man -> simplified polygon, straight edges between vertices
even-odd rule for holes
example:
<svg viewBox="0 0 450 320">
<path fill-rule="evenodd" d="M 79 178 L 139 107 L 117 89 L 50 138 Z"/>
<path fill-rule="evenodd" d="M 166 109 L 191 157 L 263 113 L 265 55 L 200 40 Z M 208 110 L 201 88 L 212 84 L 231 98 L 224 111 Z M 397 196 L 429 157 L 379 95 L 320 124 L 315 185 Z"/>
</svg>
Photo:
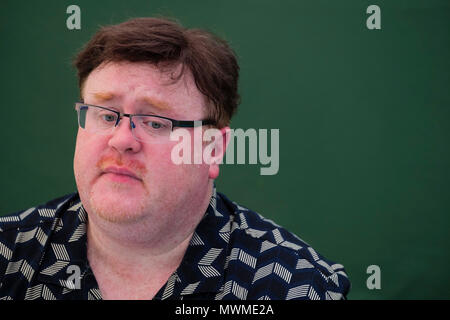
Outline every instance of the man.
<svg viewBox="0 0 450 320">
<path fill-rule="evenodd" d="M 234 53 L 224 41 L 204 31 L 184 28 L 169 19 L 139 18 L 101 29 L 77 56 L 75 64 L 78 70 L 81 101 L 76 106 L 79 124 L 74 161 L 74 171 L 78 192 L 16 214 L 0 218 L 0 298 L 8 299 L 343 299 L 349 291 L 349 282 L 342 265 L 331 263 L 298 238 L 281 227 L 229 199 L 215 189 L 214 180 L 219 176 L 219 166 L 229 140 L 229 122 L 239 103 L 237 88 L 239 68 Z M 215 144 L 206 162 L 176 164 L 172 159 L 172 150 L 177 143 L 170 135 L 179 128 L 189 133 L 216 127 L 218 135 L 211 143 Z"/>
</svg>

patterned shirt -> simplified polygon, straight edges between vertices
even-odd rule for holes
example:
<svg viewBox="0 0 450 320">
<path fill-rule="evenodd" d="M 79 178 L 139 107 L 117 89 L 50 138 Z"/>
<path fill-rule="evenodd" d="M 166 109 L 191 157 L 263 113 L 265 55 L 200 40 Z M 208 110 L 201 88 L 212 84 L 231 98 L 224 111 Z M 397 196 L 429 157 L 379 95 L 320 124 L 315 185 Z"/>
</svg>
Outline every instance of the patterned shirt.
<svg viewBox="0 0 450 320">
<path fill-rule="evenodd" d="M 155 295 L 154 299 L 252 300 L 263 299 L 289 300 L 294 299 L 345 299 L 350 287 L 350 283 L 342 265 L 327 260 L 295 235 L 260 215 L 230 200 L 214 189 L 207 211 L 196 229 L 181 263 L 177 269 Z M 39 299 L 51 300 L 58 299 L 101 299 L 101 293 L 87 258 L 87 230 L 88 216 L 76 193 L 12 215 L 0 217 L 0 299 L 26 300 Z"/>
</svg>

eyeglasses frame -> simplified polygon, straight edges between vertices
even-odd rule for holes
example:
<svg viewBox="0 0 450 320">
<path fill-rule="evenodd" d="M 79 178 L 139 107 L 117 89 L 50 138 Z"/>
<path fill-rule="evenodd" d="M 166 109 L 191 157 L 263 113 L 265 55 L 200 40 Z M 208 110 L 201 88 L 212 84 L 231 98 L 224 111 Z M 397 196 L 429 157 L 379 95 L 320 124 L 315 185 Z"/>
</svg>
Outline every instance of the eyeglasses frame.
<svg viewBox="0 0 450 320">
<path fill-rule="evenodd" d="M 135 125 L 131 118 L 134 116 L 149 116 L 164 119 L 171 121 L 172 125 L 171 131 L 172 130 L 177 127 L 186 128 L 190 128 L 202 126 L 207 125 L 215 125 L 215 121 L 210 119 L 198 120 L 177 120 L 170 118 L 153 114 L 133 114 L 123 113 L 109 108 L 85 103 L 80 101 L 75 103 L 75 109 L 79 112 L 83 106 L 87 109 L 87 108 L 92 107 L 103 109 L 114 113 L 118 116 L 114 127 L 117 127 L 123 117 L 128 117 L 130 120 L 131 129 L 135 129 Z M 78 113 L 78 118 L 79 126 L 84 129 L 80 123 L 80 116 Z M 79 107 L 79 109 L 76 108 Z"/>
</svg>

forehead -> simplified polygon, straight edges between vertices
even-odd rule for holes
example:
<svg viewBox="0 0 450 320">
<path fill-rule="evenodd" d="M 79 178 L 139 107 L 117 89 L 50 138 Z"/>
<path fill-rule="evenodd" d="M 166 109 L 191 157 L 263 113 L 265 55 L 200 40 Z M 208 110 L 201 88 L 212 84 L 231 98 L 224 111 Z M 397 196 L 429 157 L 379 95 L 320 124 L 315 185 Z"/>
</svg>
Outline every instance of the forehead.
<svg viewBox="0 0 450 320">
<path fill-rule="evenodd" d="M 129 109 L 128 112 L 136 112 L 136 109 L 148 106 L 164 110 L 168 113 L 182 115 L 201 116 L 205 114 L 206 108 L 206 99 L 204 95 L 199 92 L 192 75 L 190 71 L 186 69 L 180 77 L 181 65 L 162 70 L 153 65 L 143 63 L 117 62 L 111 62 L 100 66 L 91 72 L 82 87 L 82 96 L 86 103 L 112 103 L 124 109 Z"/>
</svg>

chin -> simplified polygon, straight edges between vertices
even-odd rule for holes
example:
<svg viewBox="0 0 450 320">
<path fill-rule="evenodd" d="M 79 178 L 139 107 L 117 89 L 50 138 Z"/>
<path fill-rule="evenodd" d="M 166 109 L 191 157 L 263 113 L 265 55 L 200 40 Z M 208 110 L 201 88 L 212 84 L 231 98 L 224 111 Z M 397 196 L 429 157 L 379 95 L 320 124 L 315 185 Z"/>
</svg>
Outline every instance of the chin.
<svg viewBox="0 0 450 320">
<path fill-rule="evenodd" d="M 98 192 L 92 191 L 89 196 L 90 207 L 98 217 L 109 222 L 118 223 L 132 223 L 137 222 L 143 218 L 145 214 L 144 209 L 145 208 L 144 201 L 145 201 L 144 197 L 138 197 L 134 194 L 125 192 Z"/>
</svg>

